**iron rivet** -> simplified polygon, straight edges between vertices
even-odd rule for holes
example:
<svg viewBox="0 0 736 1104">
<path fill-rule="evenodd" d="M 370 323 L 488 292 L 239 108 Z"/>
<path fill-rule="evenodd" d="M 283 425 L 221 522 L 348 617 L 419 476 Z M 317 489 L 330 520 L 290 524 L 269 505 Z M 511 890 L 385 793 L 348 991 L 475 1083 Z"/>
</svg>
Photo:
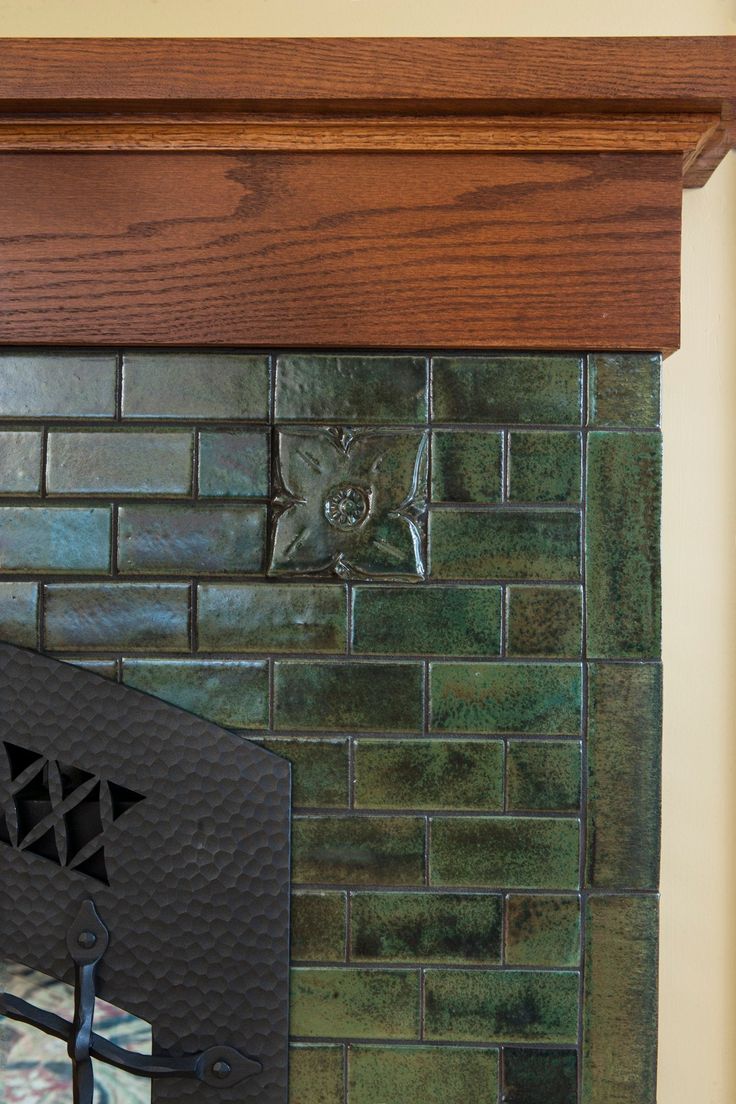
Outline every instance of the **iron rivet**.
<svg viewBox="0 0 736 1104">
<path fill-rule="evenodd" d="M 77 940 L 78 943 L 81 948 L 89 950 L 95 946 L 97 942 L 97 937 L 93 932 L 86 930 L 79 933 Z"/>
<path fill-rule="evenodd" d="M 228 1077 L 231 1072 L 231 1067 L 229 1063 L 223 1060 L 217 1060 L 212 1067 L 212 1072 L 216 1078 L 223 1079 Z"/>
</svg>

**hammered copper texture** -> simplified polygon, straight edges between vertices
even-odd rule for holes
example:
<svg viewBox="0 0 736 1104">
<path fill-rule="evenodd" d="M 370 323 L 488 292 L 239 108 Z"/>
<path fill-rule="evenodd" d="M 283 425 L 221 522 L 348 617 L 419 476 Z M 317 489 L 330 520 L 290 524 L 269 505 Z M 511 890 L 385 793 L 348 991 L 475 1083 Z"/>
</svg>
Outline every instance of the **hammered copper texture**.
<svg viewBox="0 0 736 1104">
<path fill-rule="evenodd" d="M 82 902 L 91 897 L 112 936 L 98 973 L 98 995 L 153 1025 L 155 1053 L 194 1053 L 216 1044 L 228 1044 L 263 1062 L 263 1072 L 231 1087 L 214 1088 L 179 1078 L 152 1082 L 153 1104 L 186 1100 L 198 1104 L 286 1104 L 287 1086 L 290 764 L 243 739 L 162 702 L 79 669 L 21 649 L 0 644 L 0 739 L 83 768 L 146 796 L 105 831 L 105 853 L 110 886 L 27 852 L 0 845 L 0 939 L 5 957 L 66 982 L 74 981 L 64 938 Z"/>
</svg>

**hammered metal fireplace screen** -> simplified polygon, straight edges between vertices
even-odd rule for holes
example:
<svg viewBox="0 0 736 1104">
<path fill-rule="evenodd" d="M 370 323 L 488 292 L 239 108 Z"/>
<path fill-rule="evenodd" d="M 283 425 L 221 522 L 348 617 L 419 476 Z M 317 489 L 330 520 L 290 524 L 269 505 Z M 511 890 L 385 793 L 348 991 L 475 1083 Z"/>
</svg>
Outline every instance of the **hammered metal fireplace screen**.
<svg viewBox="0 0 736 1104">
<path fill-rule="evenodd" d="M 151 1080 L 153 1102 L 285 1104 L 287 1088 L 290 773 L 289 762 L 235 735 L 152 698 L 66 664 L 17 648 L 0 644 L 0 940 L 5 958 L 74 985 L 74 1014 L 72 1022 L 8 993 L 0 993 L 0 1015 L 31 1025 L 66 1042 L 72 1067 L 75 1104 L 93 1104 L 95 1059 Z M 152 1055 L 130 1053 L 94 1031 L 95 999 L 98 995 L 153 1025 Z"/>
</svg>

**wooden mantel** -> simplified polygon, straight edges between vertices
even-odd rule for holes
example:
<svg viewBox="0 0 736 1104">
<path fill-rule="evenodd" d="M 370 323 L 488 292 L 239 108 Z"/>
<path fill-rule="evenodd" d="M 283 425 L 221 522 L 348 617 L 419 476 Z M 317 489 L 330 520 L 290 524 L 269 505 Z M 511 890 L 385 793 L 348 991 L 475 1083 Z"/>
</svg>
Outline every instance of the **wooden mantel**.
<svg viewBox="0 0 736 1104">
<path fill-rule="evenodd" d="M 736 38 L 508 39 L 0 40 L 0 342 L 393 347 L 671 349 L 679 342 L 679 248 L 681 188 L 701 185 L 736 141 Z"/>
</svg>

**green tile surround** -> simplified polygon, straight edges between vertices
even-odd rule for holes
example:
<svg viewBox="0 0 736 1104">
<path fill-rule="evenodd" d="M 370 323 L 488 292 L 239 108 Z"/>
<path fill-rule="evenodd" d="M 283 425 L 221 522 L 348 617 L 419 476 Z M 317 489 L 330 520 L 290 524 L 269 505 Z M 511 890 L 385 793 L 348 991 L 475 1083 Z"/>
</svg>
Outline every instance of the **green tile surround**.
<svg viewBox="0 0 736 1104">
<path fill-rule="evenodd" d="M 289 1104 L 654 1104 L 661 707 L 659 624 L 659 355 L 603 353 L 448 355 L 381 353 L 15 349 L 0 353 L 0 638 L 77 663 L 241 732 L 291 761 L 293 772 L 292 1030 Z"/>
</svg>

